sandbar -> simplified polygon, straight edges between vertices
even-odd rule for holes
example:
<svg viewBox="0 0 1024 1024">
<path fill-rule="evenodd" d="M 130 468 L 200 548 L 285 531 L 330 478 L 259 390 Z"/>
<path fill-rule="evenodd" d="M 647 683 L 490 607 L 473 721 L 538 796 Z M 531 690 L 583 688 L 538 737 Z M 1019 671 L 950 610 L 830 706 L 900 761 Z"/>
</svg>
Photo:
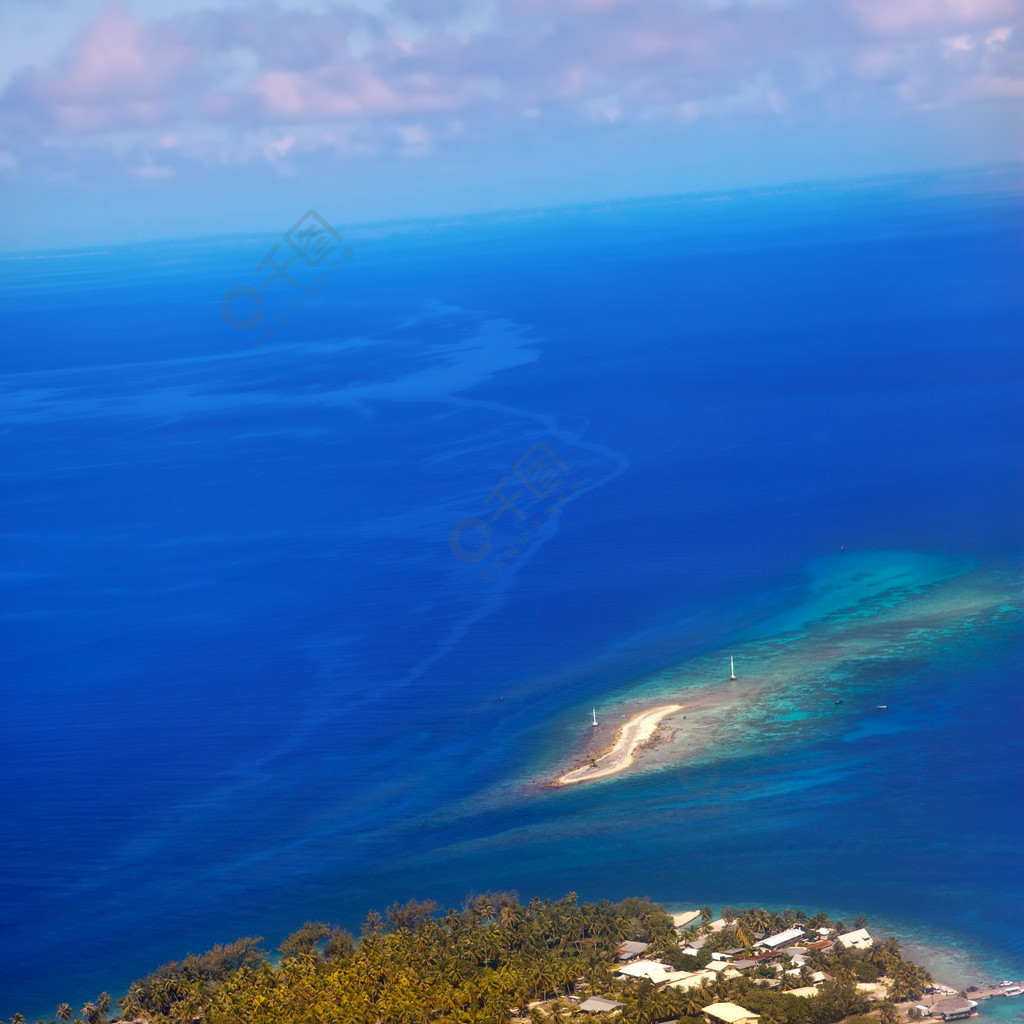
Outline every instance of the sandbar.
<svg viewBox="0 0 1024 1024">
<path fill-rule="evenodd" d="M 558 785 L 567 785 L 591 780 L 615 774 L 630 766 L 634 762 L 636 750 L 652 737 L 662 719 L 676 711 L 683 709 L 684 705 L 674 704 L 644 710 L 628 721 L 621 729 L 618 737 L 611 749 L 590 763 L 570 771 L 557 780 Z"/>
</svg>

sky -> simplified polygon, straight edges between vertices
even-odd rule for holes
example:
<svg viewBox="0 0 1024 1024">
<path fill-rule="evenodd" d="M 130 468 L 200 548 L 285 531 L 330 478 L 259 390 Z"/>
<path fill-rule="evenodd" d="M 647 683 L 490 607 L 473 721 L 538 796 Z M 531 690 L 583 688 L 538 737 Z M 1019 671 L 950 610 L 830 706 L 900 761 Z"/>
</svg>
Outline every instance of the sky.
<svg viewBox="0 0 1024 1024">
<path fill-rule="evenodd" d="M 48 249 L 132 240 L 275 231 L 312 206 L 335 224 L 452 215 L 578 202 L 983 166 L 1024 159 L 1024 31 L 1021 2 L 1006 0 L 269 0 L 0 0 L 0 250 Z"/>
</svg>

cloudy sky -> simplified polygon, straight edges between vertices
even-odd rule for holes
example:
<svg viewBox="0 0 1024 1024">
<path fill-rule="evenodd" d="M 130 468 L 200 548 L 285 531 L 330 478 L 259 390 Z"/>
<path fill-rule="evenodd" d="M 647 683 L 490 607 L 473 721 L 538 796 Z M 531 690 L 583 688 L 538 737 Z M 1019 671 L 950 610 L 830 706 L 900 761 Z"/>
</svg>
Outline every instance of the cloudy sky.
<svg viewBox="0 0 1024 1024">
<path fill-rule="evenodd" d="M 1008 0 L 280 0 L 0 0 L 0 249 L 275 229 L 312 205 L 343 223 L 956 167 L 1021 160 L 1024 53 L 1021 3 Z"/>
</svg>

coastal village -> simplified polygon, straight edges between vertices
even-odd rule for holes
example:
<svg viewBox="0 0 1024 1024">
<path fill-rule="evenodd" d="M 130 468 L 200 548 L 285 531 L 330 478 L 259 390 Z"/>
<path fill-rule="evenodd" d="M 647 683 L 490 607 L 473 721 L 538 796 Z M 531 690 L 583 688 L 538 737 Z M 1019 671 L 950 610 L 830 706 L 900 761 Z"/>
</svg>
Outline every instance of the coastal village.
<svg viewBox="0 0 1024 1024">
<path fill-rule="evenodd" d="M 547 1003 L 536 1003 L 526 1021 L 564 1020 L 563 1009 L 571 1019 L 588 1018 L 591 1022 L 648 1020 L 652 1024 L 676 1024 L 697 1018 L 707 1024 L 781 1024 L 776 1015 L 759 1013 L 725 997 L 730 983 L 739 980 L 801 1000 L 816 1000 L 828 983 L 844 976 L 866 1000 L 865 1012 L 846 1018 L 852 1024 L 896 1024 L 917 1020 L 954 1021 L 977 1017 L 979 1002 L 996 997 L 1016 997 L 1024 991 L 1023 982 L 1004 981 L 999 984 L 960 990 L 935 981 L 927 971 L 900 958 L 896 939 L 876 940 L 864 926 L 841 932 L 822 915 L 773 933 L 754 930 L 748 935 L 733 910 L 714 921 L 709 907 L 671 915 L 677 938 L 671 945 L 625 940 L 617 949 L 611 993 L 572 996 Z M 686 1017 L 637 1015 L 634 999 L 640 986 L 649 995 L 670 990 L 687 994 Z"/>
<path fill-rule="evenodd" d="M 580 903 L 574 892 L 558 900 L 534 898 L 524 905 L 514 891 L 471 894 L 461 908 L 442 911 L 433 900 L 394 903 L 383 913 L 369 911 L 359 939 L 335 924 L 309 921 L 279 945 L 275 956 L 260 947 L 260 938 L 248 937 L 159 967 L 115 1000 L 105 992 L 75 1015 L 69 1003 L 60 1003 L 51 1024 L 105 1024 L 110 1021 L 138 1024 L 514 1024 L 836 1024 L 899 1024 L 969 1020 L 991 999 L 1004 1007 L 1021 995 L 1021 983 L 1007 980 L 961 991 L 935 980 L 927 970 L 903 957 L 898 938 L 872 935 L 863 916 L 848 924 L 802 910 L 724 907 L 717 918 L 709 905 L 674 915 L 646 898 Z M 10 1024 L 26 1024 L 19 1014 Z"/>
</svg>

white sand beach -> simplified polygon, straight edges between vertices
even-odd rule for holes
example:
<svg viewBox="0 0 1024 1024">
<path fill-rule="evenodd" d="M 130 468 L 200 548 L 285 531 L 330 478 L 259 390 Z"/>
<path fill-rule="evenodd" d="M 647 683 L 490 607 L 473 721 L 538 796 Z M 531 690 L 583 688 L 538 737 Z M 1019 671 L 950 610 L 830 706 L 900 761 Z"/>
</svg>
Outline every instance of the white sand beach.
<svg viewBox="0 0 1024 1024">
<path fill-rule="evenodd" d="M 610 750 L 597 758 L 594 762 L 569 771 L 558 779 L 558 785 L 567 785 L 602 778 L 619 772 L 633 764 L 637 749 L 652 737 L 663 718 L 684 708 L 684 705 L 674 704 L 645 710 L 633 717 L 623 726 L 615 743 Z"/>
</svg>

